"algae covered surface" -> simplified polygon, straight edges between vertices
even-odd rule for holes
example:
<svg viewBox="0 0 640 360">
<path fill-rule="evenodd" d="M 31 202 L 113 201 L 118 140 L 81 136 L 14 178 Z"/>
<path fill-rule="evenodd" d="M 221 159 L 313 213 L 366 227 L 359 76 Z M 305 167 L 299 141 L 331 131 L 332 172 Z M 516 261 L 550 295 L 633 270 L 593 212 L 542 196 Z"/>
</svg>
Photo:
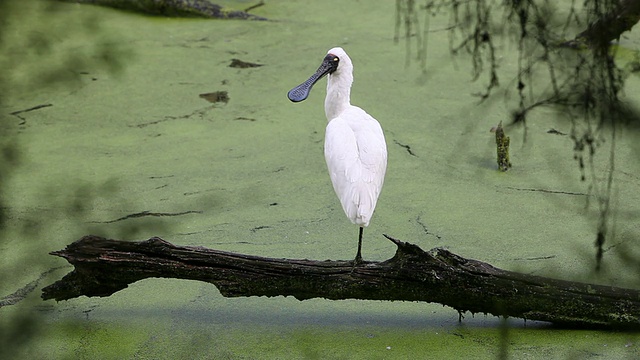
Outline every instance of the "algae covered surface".
<svg viewBox="0 0 640 360">
<path fill-rule="evenodd" d="M 426 249 L 443 246 L 456 253 L 506 269 L 571 280 L 638 288 L 637 269 L 622 261 L 620 254 L 639 258 L 637 239 L 640 234 L 640 142 L 637 124 L 626 127 L 617 134 L 612 215 L 615 231 L 605 246 L 603 269 L 595 274 L 594 244 L 598 215 L 591 179 L 583 182 L 569 137 L 547 132 L 552 129 L 568 134 L 571 126 L 544 108 L 532 113 L 525 127 L 508 125 L 514 104 L 500 96 L 481 104 L 472 94 L 483 90 L 483 79 L 472 83 L 470 63 L 466 57 L 451 58 L 445 13 L 431 19 L 425 73 L 413 60 L 407 64 L 405 43 L 394 41 L 395 5 L 391 2 L 272 1 L 252 11 L 272 21 L 220 21 L 150 17 L 94 6 L 33 1 L 14 6 L 3 32 L 1 64 L 12 71 L 2 74 L 2 210 L 0 298 L 25 288 L 26 299 L 0 308 L 1 346 L 7 358 L 140 359 L 282 359 L 505 358 L 636 358 L 640 355 L 638 334 L 554 328 L 547 324 L 466 314 L 460 323 L 456 311 L 437 304 L 314 299 L 301 302 L 290 298 L 223 298 L 211 284 L 169 279 L 147 279 L 105 298 L 79 298 L 58 303 L 39 300 L 40 289 L 72 270 L 64 260 L 48 254 L 89 233 L 123 240 L 144 240 L 154 235 L 179 245 L 194 245 L 270 257 L 322 259 L 353 259 L 357 244 L 357 228 L 347 220 L 332 189 L 323 156 L 325 80 L 318 83 L 305 103 L 292 104 L 285 94 L 315 71 L 328 49 L 340 45 L 350 54 L 355 68 L 351 102 L 372 114 L 384 128 L 389 154 L 387 177 L 373 220 L 364 233 L 363 257 L 380 262 L 394 255 L 394 245 L 382 237 L 382 232 Z M 495 136 L 489 130 L 502 121 L 510 139 L 511 169 L 505 173 L 496 171 Z M 499 69 L 507 74 L 517 69 L 517 49 L 504 38 Z M 637 74 L 628 76 L 623 100 L 637 107 L 640 90 Z M 610 157 L 605 145 L 594 160 L 596 178 L 604 178 Z M 623 36 L 624 49 L 638 49 L 640 38 L 637 30 Z M 239 0 L 222 4 L 241 9 L 253 4 Z M 257 67 L 232 67 L 239 60 Z M 508 74 L 502 86 L 510 86 Z"/>
</svg>

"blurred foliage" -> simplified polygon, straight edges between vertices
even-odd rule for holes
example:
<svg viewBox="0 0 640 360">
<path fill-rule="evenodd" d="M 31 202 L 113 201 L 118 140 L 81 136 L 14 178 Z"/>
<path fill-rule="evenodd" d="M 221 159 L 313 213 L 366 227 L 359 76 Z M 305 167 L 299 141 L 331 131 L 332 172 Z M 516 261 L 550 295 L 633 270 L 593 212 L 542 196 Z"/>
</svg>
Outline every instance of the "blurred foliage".
<svg viewBox="0 0 640 360">
<path fill-rule="evenodd" d="M 600 268 L 606 240 L 613 236 L 611 200 L 614 187 L 616 133 L 622 130 L 637 129 L 640 122 L 640 111 L 621 99 L 625 81 L 635 67 L 619 65 L 616 56 L 619 46 L 611 46 L 609 39 L 589 39 L 590 46 L 574 46 L 575 41 L 566 41 L 568 37 L 582 36 L 585 29 L 601 21 L 622 18 L 613 16 L 627 5 L 637 3 L 633 0 L 618 1 L 614 0 L 572 2 L 568 12 L 558 11 L 557 3 L 549 0 L 510 0 L 506 1 L 480 0 L 469 1 L 447 0 L 432 0 L 421 2 L 413 0 L 397 0 L 396 25 L 396 40 L 403 28 L 408 50 L 415 46 L 418 60 L 425 72 L 429 26 L 428 17 L 446 13 L 449 17 L 448 28 L 451 55 L 456 56 L 467 54 L 470 58 L 473 71 L 472 80 L 488 79 L 483 91 L 476 94 L 481 102 L 495 96 L 505 78 L 508 80 L 501 92 L 512 110 L 511 125 L 522 125 L 526 136 L 528 113 L 542 107 L 555 109 L 557 120 L 570 122 L 574 156 L 581 173 L 580 180 L 589 182 L 590 197 L 597 207 L 599 215 L 595 237 L 596 257 L 596 269 Z M 505 40 L 517 43 L 518 54 L 517 72 L 513 73 L 499 69 L 500 52 L 505 46 L 497 46 L 497 42 Z M 609 154 L 608 166 L 604 169 L 596 165 L 595 156 L 606 143 Z"/>
<path fill-rule="evenodd" d="M 0 76 L 0 104 L 8 101 L 7 97 L 30 97 L 40 89 L 71 85 L 80 81 L 83 70 L 100 68 L 114 74 L 120 74 L 131 53 L 120 44 L 118 40 L 100 27 L 101 20 L 91 15 L 77 17 L 74 21 L 69 21 L 69 16 L 61 16 L 71 5 L 45 0 L 0 0 L 0 48 L 3 54 L 0 58 L 0 65 L 4 70 Z"/>
<path fill-rule="evenodd" d="M 594 242 L 596 263 L 594 273 L 599 272 L 603 261 L 603 253 L 609 248 L 617 247 L 616 255 L 627 271 L 640 272 L 640 257 L 631 244 L 637 244 L 638 239 L 629 239 L 629 234 L 616 234 L 613 208 L 616 139 L 620 131 L 638 131 L 640 122 L 640 111 L 621 99 L 626 79 L 635 71 L 639 52 L 634 50 L 634 61 L 616 56 L 622 48 L 610 43 L 611 34 L 602 35 L 608 38 L 590 39 L 582 46 L 571 46 L 582 36 L 598 22 L 619 18 L 615 16 L 620 4 L 637 4 L 637 0 L 586 0 L 580 4 L 572 0 L 569 12 L 558 11 L 556 2 L 545 0 L 507 0 L 503 1 L 483 0 L 464 1 L 454 0 L 396 0 L 396 41 L 400 36 L 400 30 L 404 29 L 408 58 L 412 53 L 410 48 L 415 47 L 416 57 L 424 73 L 426 69 L 427 42 L 429 34 L 429 17 L 444 13 L 449 15 L 448 33 L 452 57 L 470 56 L 472 68 L 472 81 L 487 78 L 483 91 L 476 94 L 480 102 L 493 98 L 501 91 L 508 106 L 512 108 L 511 125 L 523 126 L 526 142 L 528 114 L 542 107 L 554 109 L 558 121 L 570 124 L 574 158 L 580 171 L 580 181 L 588 182 L 589 194 L 586 207 L 595 202 L 598 215 Z M 499 69 L 500 52 L 511 47 L 502 45 L 505 40 L 517 44 L 518 61 L 516 74 Z M 502 322 L 498 359 L 510 359 L 508 348 L 510 333 L 509 326 Z M 596 162 L 596 154 L 607 144 L 608 165 L 604 167 Z M 619 243 L 611 245 L 614 236 Z M 620 29 L 632 27 L 627 24 Z M 590 35 L 600 34 L 592 31 Z"/>
<path fill-rule="evenodd" d="M 70 6 L 44 0 L 0 0 L 0 66 L 3 70 L 0 74 L 0 112 L 0 249 L 3 261 L 0 276 L 0 284 L 15 284 L 16 277 L 20 277 L 26 267 L 31 270 L 41 268 L 36 255 L 28 254 L 6 256 L 6 251 L 12 241 L 32 242 L 35 247 L 43 234 L 43 223 L 47 222 L 46 214 L 35 214 L 29 218 L 12 212 L 12 204 L 6 202 L 7 195 L 11 190 L 9 180 L 21 164 L 23 151 L 30 145 L 22 142 L 15 125 L 16 118 L 6 113 L 7 104 L 14 101 L 35 98 L 41 90 L 49 91 L 53 88 L 67 88 L 79 83 L 83 71 L 87 69 L 99 69 L 116 75 L 122 72 L 131 53 L 118 43 L 118 39 L 103 30 L 100 25 L 100 20 L 92 16 L 80 17 L 70 22 L 68 16 L 57 16 Z M 12 359 L 29 345 L 38 331 L 38 316 L 34 313 L 20 314 L 0 308 L 0 316 L 4 317 L 0 327 L 0 359 Z M 72 197 L 67 214 L 86 210 L 81 206 L 74 205 Z M 5 297 L 15 290 L 3 285 L 0 289 L 0 297 Z M 16 239 L 16 231 L 9 232 L 9 227 L 18 229 L 20 239 Z M 42 184 L 46 184 L 46 174 L 33 174 L 43 178 Z M 87 190 L 80 186 L 79 193 Z"/>
</svg>

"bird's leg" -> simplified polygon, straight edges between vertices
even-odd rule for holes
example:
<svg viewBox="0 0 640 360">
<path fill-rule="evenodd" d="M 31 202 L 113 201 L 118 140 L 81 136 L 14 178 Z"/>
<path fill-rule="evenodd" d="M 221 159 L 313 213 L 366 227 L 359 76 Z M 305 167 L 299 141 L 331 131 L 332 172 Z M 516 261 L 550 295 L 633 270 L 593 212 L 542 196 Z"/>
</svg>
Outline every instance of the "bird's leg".
<svg viewBox="0 0 640 360">
<path fill-rule="evenodd" d="M 355 265 L 362 263 L 361 249 L 362 245 L 363 227 L 359 227 L 358 249 L 354 262 L 354 266 Z"/>
</svg>

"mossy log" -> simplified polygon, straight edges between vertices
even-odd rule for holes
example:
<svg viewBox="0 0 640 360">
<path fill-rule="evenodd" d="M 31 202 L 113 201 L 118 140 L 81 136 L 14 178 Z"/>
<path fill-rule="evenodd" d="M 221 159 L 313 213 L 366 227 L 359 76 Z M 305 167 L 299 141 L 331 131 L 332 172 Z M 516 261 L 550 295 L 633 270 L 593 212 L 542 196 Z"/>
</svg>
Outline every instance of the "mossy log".
<svg viewBox="0 0 640 360">
<path fill-rule="evenodd" d="M 544 321 L 575 327 L 600 327 L 616 329 L 640 329 L 640 291 L 636 290 L 566 281 L 502 270 L 480 261 L 464 258 L 441 248 L 424 251 L 415 245 L 390 238 L 397 246 L 396 254 L 390 259 L 380 262 L 365 262 L 354 265 L 352 261 L 322 261 L 267 258 L 215 250 L 199 247 L 177 246 L 156 237 L 140 242 L 112 240 L 94 236 L 86 236 L 61 250 L 50 253 L 66 259 L 75 266 L 74 270 L 55 283 L 43 289 L 42 299 L 64 300 L 82 296 L 108 296 L 139 280 L 154 277 L 198 280 L 214 284 L 224 297 L 261 296 L 292 296 L 299 300 L 314 298 L 436 302 L 454 308 L 461 314 L 467 312 Z"/>
<path fill-rule="evenodd" d="M 266 20 L 266 18 L 250 14 L 244 11 L 239 11 L 229 10 L 205 0 L 59 0 L 57 1 L 90 4 L 104 6 L 131 11 L 155 15 L 175 17 L 196 17 L 222 19 Z"/>
</svg>

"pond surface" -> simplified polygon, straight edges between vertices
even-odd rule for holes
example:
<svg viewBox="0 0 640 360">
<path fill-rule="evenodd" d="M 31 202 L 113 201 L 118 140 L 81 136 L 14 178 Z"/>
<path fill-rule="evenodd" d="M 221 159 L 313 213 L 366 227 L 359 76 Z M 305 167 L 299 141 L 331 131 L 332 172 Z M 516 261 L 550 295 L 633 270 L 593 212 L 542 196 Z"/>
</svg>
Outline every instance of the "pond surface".
<svg viewBox="0 0 640 360">
<path fill-rule="evenodd" d="M 277 258 L 352 259 L 356 252 L 357 228 L 346 219 L 329 181 L 323 156 L 325 80 L 320 82 L 305 102 L 293 105 L 285 95 L 315 71 L 329 48 L 340 45 L 350 54 L 356 71 L 351 101 L 377 118 L 385 131 L 389 153 L 387 176 L 373 220 L 365 232 L 363 257 L 374 262 L 390 258 L 396 249 L 381 233 L 428 248 L 439 247 L 510 270 L 565 279 L 639 288 L 637 271 L 621 265 L 620 251 L 637 255 L 640 230 L 640 138 L 636 127 L 617 136 L 614 208 L 615 237 L 608 240 L 603 271 L 594 273 L 594 243 L 598 212 L 594 201 L 587 205 L 591 181 L 582 182 L 570 138 L 546 132 L 552 128 L 568 134 L 571 124 L 557 120 L 553 111 L 544 108 L 531 113 L 525 137 L 523 127 L 508 126 L 513 168 L 506 173 L 496 171 L 494 134 L 488 131 L 502 120 L 507 125 L 514 104 L 501 96 L 480 105 L 473 93 L 483 91 L 484 79 L 472 83 L 468 57 L 451 60 L 446 14 L 431 19 L 426 73 L 413 61 L 407 66 L 404 40 L 394 43 L 395 3 L 329 1 L 271 1 L 252 12 L 275 21 L 251 22 L 147 17 L 100 7 L 64 4 L 34 17 L 26 11 L 22 21 L 14 20 L 7 42 L 28 37 L 35 44 L 41 34 L 55 38 L 54 46 L 42 52 L 18 45 L 5 52 L 24 59 L 6 79 L 15 85 L 2 103 L 3 131 L 19 151 L 18 166 L 8 168 L 2 191 L 8 217 L 0 245 L 2 255 L 0 297 L 10 294 L 54 267 L 23 302 L 0 308 L 0 328 L 14 358 L 134 359 L 319 359 L 496 358 L 505 353 L 516 359 L 582 358 L 636 358 L 640 355 L 638 334 L 558 329 L 547 324 L 468 314 L 459 323 L 457 311 L 434 304 L 404 302 L 297 300 L 290 298 L 223 298 L 213 285 L 193 281 L 146 279 L 106 298 L 79 298 L 58 303 L 39 300 L 40 290 L 71 270 L 64 260 L 48 254 L 89 233 L 123 240 L 143 240 L 156 235 L 175 244 L 194 245 Z M 517 63 L 516 46 L 503 39 L 499 71 L 505 71 L 503 86 L 510 86 Z M 637 105 L 638 76 L 629 76 L 624 100 Z M 597 178 L 605 177 L 609 152 L 604 149 L 595 159 Z M 199 94 L 227 91 L 228 102 L 210 103 Z M 639 47 L 638 29 L 622 39 L 627 49 Z M 40 87 L 37 82 L 60 76 L 65 86 Z M 264 65 L 251 68 L 228 67 L 233 59 Z M 128 217 L 145 211 L 174 215 Z M 10 113 L 43 105 L 17 116 Z M 235 9 L 252 3 L 237 2 Z"/>
</svg>

